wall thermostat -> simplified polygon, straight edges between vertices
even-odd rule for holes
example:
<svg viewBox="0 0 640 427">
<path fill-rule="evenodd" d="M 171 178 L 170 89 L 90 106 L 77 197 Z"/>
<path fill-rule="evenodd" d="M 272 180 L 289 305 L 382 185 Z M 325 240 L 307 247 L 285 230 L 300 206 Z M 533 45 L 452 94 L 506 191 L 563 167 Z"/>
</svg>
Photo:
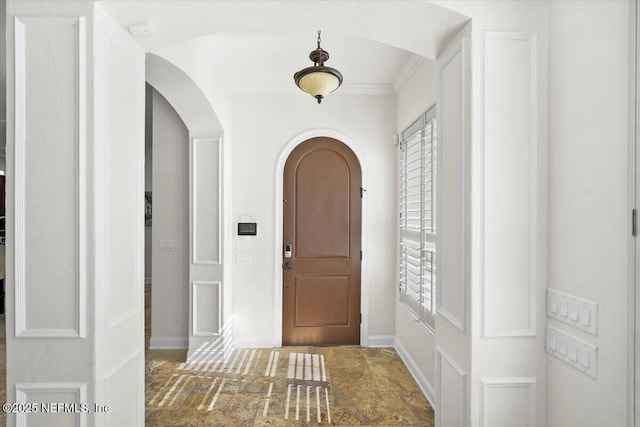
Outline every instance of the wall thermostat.
<svg viewBox="0 0 640 427">
<path fill-rule="evenodd" d="M 248 235 L 253 236 L 257 235 L 257 223 L 253 222 L 254 223 L 244 222 L 239 222 L 238 225 L 238 230 L 237 234 L 240 235 Z"/>
</svg>

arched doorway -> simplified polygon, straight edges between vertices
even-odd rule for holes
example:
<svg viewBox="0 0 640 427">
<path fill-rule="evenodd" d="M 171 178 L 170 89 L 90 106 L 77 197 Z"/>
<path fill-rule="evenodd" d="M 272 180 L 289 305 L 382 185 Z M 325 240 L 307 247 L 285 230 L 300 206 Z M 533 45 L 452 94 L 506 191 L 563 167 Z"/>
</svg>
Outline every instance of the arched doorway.
<svg viewBox="0 0 640 427">
<path fill-rule="evenodd" d="M 362 199 L 361 194 L 362 176 L 359 161 L 351 149 L 337 139 L 325 137 L 316 137 L 304 141 L 291 152 L 284 167 L 283 184 L 283 275 L 282 286 L 283 308 L 283 345 L 303 345 L 360 344 L 361 296 L 361 226 Z"/>
</svg>

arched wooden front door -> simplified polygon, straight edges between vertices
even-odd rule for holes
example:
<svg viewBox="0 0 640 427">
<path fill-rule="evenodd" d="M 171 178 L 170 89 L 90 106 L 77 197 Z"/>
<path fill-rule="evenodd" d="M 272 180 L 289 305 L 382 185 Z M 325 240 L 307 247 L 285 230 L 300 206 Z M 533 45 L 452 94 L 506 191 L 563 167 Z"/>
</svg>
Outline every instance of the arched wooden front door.
<svg viewBox="0 0 640 427">
<path fill-rule="evenodd" d="M 295 148 L 288 158 L 284 169 L 283 214 L 283 345 L 360 345 L 361 257 L 361 172 L 359 162 L 355 155 L 344 143 L 331 138 L 320 137 L 307 140 Z"/>
</svg>

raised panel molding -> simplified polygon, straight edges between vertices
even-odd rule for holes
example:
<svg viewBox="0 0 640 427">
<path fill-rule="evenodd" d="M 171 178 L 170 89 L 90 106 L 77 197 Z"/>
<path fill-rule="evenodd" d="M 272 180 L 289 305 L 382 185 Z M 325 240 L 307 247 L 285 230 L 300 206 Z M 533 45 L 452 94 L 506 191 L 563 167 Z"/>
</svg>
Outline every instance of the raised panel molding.
<svg viewBox="0 0 640 427">
<path fill-rule="evenodd" d="M 437 116 L 439 137 L 438 146 L 438 158 L 437 165 L 439 178 L 437 183 L 439 196 L 439 200 L 443 200 L 444 189 L 443 158 L 444 147 L 459 143 L 459 175 L 455 178 L 460 181 L 460 186 L 456 190 L 460 207 L 460 233 L 459 250 L 450 252 L 455 252 L 459 258 L 449 261 L 443 249 L 443 243 L 447 238 L 440 221 L 437 244 L 439 248 L 437 260 L 437 275 L 440 279 L 441 286 L 436 296 L 437 314 L 448 321 L 460 331 L 466 334 L 467 322 L 470 254 L 469 249 L 469 194 L 470 188 L 469 175 L 470 153 L 468 141 L 468 130 L 465 125 L 468 114 L 468 101 L 467 96 L 469 85 L 468 77 L 469 62 L 468 39 L 461 39 L 449 52 L 443 55 L 443 59 L 439 59 L 438 80 L 438 103 Z M 448 96 L 445 92 L 443 81 L 450 70 L 460 73 L 460 98 L 456 101 L 460 103 L 459 118 L 459 141 L 448 142 L 448 136 L 445 131 L 445 106 L 444 101 Z M 458 281 L 444 278 L 444 262 L 457 264 Z M 437 206 L 437 218 L 444 219 L 442 201 Z M 453 70 L 455 61 L 459 61 L 459 70 Z"/>
<path fill-rule="evenodd" d="M 482 382 L 480 411 L 481 427 L 489 427 L 511 425 L 525 427 L 535 427 L 535 419 L 536 409 L 535 394 L 536 378 L 529 377 L 525 378 L 515 377 L 503 377 L 499 378 L 482 378 Z M 504 396 L 499 395 L 493 396 L 502 392 Z M 507 403 L 506 399 L 511 399 Z"/>
<path fill-rule="evenodd" d="M 86 393 L 86 384 L 77 382 L 41 382 L 37 383 L 18 383 L 15 385 L 16 391 L 16 403 L 23 404 L 28 403 L 29 399 L 31 395 L 58 395 L 62 393 L 72 394 L 74 398 L 73 402 L 61 402 L 58 396 L 53 397 L 51 402 L 45 402 L 41 396 L 33 399 L 31 403 L 36 403 L 39 405 L 46 403 L 75 403 L 80 411 L 82 404 L 88 404 Z M 16 415 L 16 427 L 27 427 L 27 417 L 29 414 L 25 412 L 18 412 Z M 77 421 L 76 426 L 81 427 L 87 426 L 87 412 L 79 412 L 77 415 Z M 38 408 L 42 413 L 42 407 L 38 406 Z"/>
<path fill-rule="evenodd" d="M 468 409 L 469 405 L 467 387 L 467 374 L 442 348 L 436 347 L 436 405 L 434 409 L 436 414 L 435 427 L 466 427 L 468 424 L 469 416 Z M 445 369 L 454 374 L 456 381 L 443 381 L 443 374 Z M 448 415 L 459 416 L 460 424 L 451 424 L 451 420 L 443 421 L 443 418 Z M 443 391 L 449 393 L 453 387 L 452 393 L 457 392 L 458 396 L 446 396 L 446 403 L 443 403 Z"/>
<path fill-rule="evenodd" d="M 396 336 L 395 341 L 393 346 L 414 379 L 429 402 L 432 407 L 436 407 L 435 391 L 433 385 L 429 381 L 422 370 L 420 368 L 418 364 L 413 358 L 409 352 L 404 346 L 400 340 Z"/>
<path fill-rule="evenodd" d="M 192 284 L 192 305 L 193 309 L 192 326 L 193 336 L 221 336 L 222 314 L 222 283 L 219 281 L 194 281 Z M 203 329 L 199 323 L 198 320 L 201 310 L 212 313 L 217 314 L 217 320 L 218 328 L 212 328 L 212 330 Z M 209 301 L 201 298 L 199 290 L 207 287 L 215 287 L 216 288 L 217 301 Z"/>
<path fill-rule="evenodd" d="M 484 34 L 484 138 L 485 142 L 484 191 L 484 263 L 481 293 L 482 337 L 513 337 L 536 336 L 537 241 L 537 168 L 537 114 L 538 114 L 536 33 L 487 31 Z M 526 191 L 516 185 L 518 178 L 529 181 L 523 185 Z M 509 305 L 505 307 L 503 300 L 509 301 Z M 527 265 L 518 266 L 519 261 Z M 515 123 L 509 129 L 508 123 Z M 504 96 L 505 92 L 513 96 Z M 508 83 L 512 88 L 505 88 Z"/>
<path fill-rule="evenodd" d="M 102 54 L 96 57 L 96 74 L 100 75 L 101 84 L 97 90 L 101 104 L 98 109 L 102 114 L 101 120 L 97 122 L 98 131 L 96 136 L 103 163 L 100 167 L 98 181 L 101 187 L 102 216 L 107 226 L 115 208 L 110 198 L 110 184 L 118 175 L 119 168 L 109 154 L 109 149 L 112 149 L 123 158 L 132 153 L 117 152 L 115 147 L 110 147 L 110 139 L 114 129 L 118 130 L 121 126 L 114 126 L 109 111 L 109 93 L 116 88 L 110 88 L 112 76 L 117 70 L 112 67 L 119 62 L 110 60 L 110 56 L 116 52 L 120 55 L 126 55 L 132 63 L 140 61 L 139 53 L 131 44 L 127 37 L 109 25 L 104 25 L 101 32 L 96 35 L 96 41 Z M 133 274 L 139 283 L 120 283 L 112 278 L 110 268 L 119 271 L 123 268 L 111 259 L 114 254 L 119 254 L 118 247 L 123 244 L 134 243 L 136 253 L 142 253 L 144 238 L 144 228 L 140 227 L 134 235 L 123 237 L 115 234 L 115 230 L 104 229 L 103 234 L 103 260 L 104 264 L 102 290 L 105 303 L 105 330 L 110 331 L 129 320 L 141 314 L 144 309 L 143 294 L 136 285 L 144 283 L 144 263 L 142 259 L 136 259 L 132 268 Z M 142 199 L 144 192 L 144 168 L 137 167 L 134 179 L 135 193 L 141 202 L 134 205 L 139 209 L 139 215 L 143 214 Z M 144 126 L 137 126 L 138 135 L 134 137 L 136 139 L 133 153 L 141 163 L 144 159 Z M 128 305 L 113 302 L 114 286 L 118 287 L 117 295 L 129 292 Z M 134 87 L 144 87 L 144 81 L 136 74 Z M 137 123 L 144 123 L 144 115 L 137 118 Z M 136 103 L 144 102 L 144 97 L 136 97 Z M 117 81 L 116 87 L 124 86 L 124 81 Z M 137 111 L 145 112 L 142 105 Z"/>
<path fill-rule="evenodd" d="M 136 425 L 144 425 L 144 406 L 145 396 L 144 373 L 144 352 L 139 352 L 103 376 L 102 381 L 102 385 L 104 396 L 104 402 L 110 406 L 110 410 L 101 414 L 103 418 L 105 427 L 113 426 L 117 427 L 134 423 L 134 419 Z M 133 380 L 137 380 L 140 382 L 131 384 Z"/>
<path fill-rule="evenodd" d="M 188 349 L 188 337 L 150 337 L 149 349 Z"/>
<path fill-rule="evenodd" d="M 190 209 L 191 217 L 191 249 L 192 265 L 213 265 L 221 263 L 221 221 L 222 215 L 220 199 L 222 193 L 221 154 L 221 138 L 203 138 L 199 137 L 191 139 L 191 165 L 190 169 L 191 203 Z M 201 198 L 210 193 L 211 188 L 217 188 L 217 193 L 213 202 L 213 209 L 217 215 L 216 221 L 209 233 L 200 231 L 201 226 L 199 222 L 203 213 L 200 206 Z M 216 170 L 215 182 L 199 182 L 198 176 L 200 168 L 203 164 Z M 202 150 L 211 149 L 206 145 L 214 145 L 215 159 L 208 165 L 203 157 Z M 214 245 L 214 253 L 209 256 L 202 256 L 199 249 L 203 246 Z M 201 188 L 205 189 L 205 193 L 200 193 Z"/>
<path fill-rule="evenodd" d="M 86 338 L 86 223 L 86 141 L 86 19 L 82 17 L 15 17 L 15 167 L 15 209 L 14 213 L 15 229 L 15 256 L 14 260 L 15 276 L 15 332 L 17 338 Z M 27 287 L 26 272 L 29 268 L 26 257 L 26 231 L 29 226 L 26 222 L 26 184 L 28 158 L 26 158 L 28 97 L 27 92 L 27 33 L 43 26 L 57 25 L 73 27 L 74 37 L 72 47 L 75 51 L 75 115 L 69 119 L 74 120 L 75 134 L 76 167 L 74 188 L 76 186 L 75 204 L 76 220 L 75 227 L 77 235 L 75 259 L 77 279 L 75 285 L 75 328 L 32 328 L 28 326 L 28 307 L 32 310 L 38 309 L 27 301 Z M 63 37 L 60 41 L 54 36 L 49 36 L 49 42 L 52 50 L 56 49 L 56 42 L 62 49 Z M 44 77 L 49 70 L 43 70 Z M 35 116 L 34 120 L 43 119 Z"/>
</svg>

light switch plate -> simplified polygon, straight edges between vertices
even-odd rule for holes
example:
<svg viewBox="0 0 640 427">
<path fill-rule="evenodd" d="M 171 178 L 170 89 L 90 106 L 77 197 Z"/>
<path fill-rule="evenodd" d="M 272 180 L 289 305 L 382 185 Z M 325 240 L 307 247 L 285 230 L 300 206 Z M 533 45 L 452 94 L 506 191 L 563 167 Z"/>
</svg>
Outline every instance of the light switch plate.
<svg viewBox="0 0 640 427">
<path fill-rule="evenodd" d="M 246 266 L 251 265 L 252 259 L 252 258 L 250 254 L 237 254 L 236 257 L 236 265 L 244 265 Z"/>
<path fill-rule="evenodd" d="M 177 240 L 160 240 L 159 243 L 159 247 L 160 251 L 165 251 L 172 252 L 177 251 L 177 247 L 178 243 Z"/>
<path fill-rule="evenodd" d="M 251 241 L 249 238 L 243 237 L 245 238 L 239 238 L 236 242 L 236 247 L 237 253 L 251 253 Z"/>
<path fill-rule="evenodd" d="M 597 323 L 598 307 L 597 303 L 563 293 L 549 288 L 547 291 L 547 316 L 571 326 L 597 336 Z"/>
<path fill-rule="evenodd" d="M 548 325 L 547 327 L 546 346 L 546 352 L 552 356 L 564 362 L 587 375 L 593 378 L 597 378 L 597 347 L 591 344 L 581 340 L 574 336 Z"/>
</svg>

